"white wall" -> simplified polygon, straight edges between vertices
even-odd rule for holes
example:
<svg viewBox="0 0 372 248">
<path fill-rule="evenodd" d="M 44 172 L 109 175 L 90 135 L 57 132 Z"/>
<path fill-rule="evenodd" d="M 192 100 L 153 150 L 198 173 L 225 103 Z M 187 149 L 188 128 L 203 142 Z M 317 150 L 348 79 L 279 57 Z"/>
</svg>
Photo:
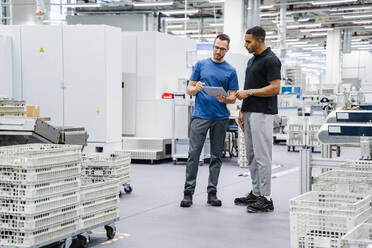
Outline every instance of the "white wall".
<svg viewBox="0 0 372 248">
<path fill-rule="evenodd" d="M 35 12 L 36 14 L 36 1 L 34 0 L 13 0 L 13 24 L 27 24 L 34 23 L 36 19 Z"/>
<path fill-rule="evenodd" d="M 12 82 L 13 78 L 13 74 L 12 65 L 13 61 L 12 56 L 12 38 L 7 36 L 1 36 L 0 34 L 0 73 L 1 77 L 0 90 L 0 97 L 12 98 L 13 94 Z"/>
</svg>

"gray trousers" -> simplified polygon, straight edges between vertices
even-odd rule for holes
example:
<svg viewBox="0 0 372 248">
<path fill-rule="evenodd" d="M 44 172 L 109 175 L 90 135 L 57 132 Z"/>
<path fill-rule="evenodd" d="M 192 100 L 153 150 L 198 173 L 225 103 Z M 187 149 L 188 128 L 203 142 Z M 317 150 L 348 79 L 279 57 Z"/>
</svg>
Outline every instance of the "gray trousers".
<svg viewBox="0 0 372 248">
<path fill-rule="evenodd" d="M 244 112 L 244 132 L 246 151 L 252 182 L 252 190 L 255 195 L 268 196 L 271 194 L 271 180 L 272 158 L 272 143 L 273 121 L 274 116 L 262 113 Z"/>
<path fill-rule="evenodd" d="M 228 120 L 208 120 L 196 118 L 191 120 L 190 127 L 189 152 L 186 167 L 186 179 L 184 189 L 185 193 L 187 191 L 193 194 L 195 190 L 196 184 L 196 180 L 198 171 L 200 155 L 205 141 L 208 130 L 209 130 L 211 150 L 211 155 L 209 169 L 209 177 L 207 191 L 210 192 L 217 192 L 217 188 L 218 180 L 222 163 L 221 158 L 224 146 L 225 136 L 228 123 Z"/>
</svg>

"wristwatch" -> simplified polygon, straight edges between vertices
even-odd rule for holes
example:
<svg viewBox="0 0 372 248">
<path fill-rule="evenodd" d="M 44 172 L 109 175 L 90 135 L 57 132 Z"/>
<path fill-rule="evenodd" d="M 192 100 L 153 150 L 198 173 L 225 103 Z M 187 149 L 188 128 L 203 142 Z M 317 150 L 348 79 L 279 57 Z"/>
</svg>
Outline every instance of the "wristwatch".
<svg viewBox="0 0 372 248">
<path fill-rule="evenodd" d="M 253 89 L 250 89 L 248 90 L 249 96 L 253 96 Z"/>
</svg>

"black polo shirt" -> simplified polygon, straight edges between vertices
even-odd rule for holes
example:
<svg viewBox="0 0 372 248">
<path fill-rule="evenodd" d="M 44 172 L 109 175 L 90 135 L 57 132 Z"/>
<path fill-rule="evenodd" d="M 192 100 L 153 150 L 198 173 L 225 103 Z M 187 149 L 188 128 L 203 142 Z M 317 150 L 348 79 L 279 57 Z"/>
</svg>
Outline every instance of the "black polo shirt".
<svg viewBox="0 0 372 248">
<path fill-rule="evenodd" d="M 273 53 L 269 47 L 260 54 L 253 57 L 248 61 L 245 78 L 244 90 L 253 89 L 259 89 L 268 86 L 270 81 L 277 79 L 281 79 L 281 63 L 277 56 Z M 277 103 L 277 96 L 269 97 L 265 97 L 249 96 L 243 100 L 242 107 L 242 112 L 255 112 L 267 114 L 278 114 Z"/>
</svg>

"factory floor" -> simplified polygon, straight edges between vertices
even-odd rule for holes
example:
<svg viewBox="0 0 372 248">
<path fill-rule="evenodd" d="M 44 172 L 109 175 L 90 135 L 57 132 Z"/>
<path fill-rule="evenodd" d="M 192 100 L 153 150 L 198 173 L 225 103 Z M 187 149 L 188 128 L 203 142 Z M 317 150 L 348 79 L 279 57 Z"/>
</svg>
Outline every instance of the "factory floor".
<svg viewBox="0 0 372 248">
<path fill-rule="evenodd" d="M 242 247 L 247 248 L 290 248 L 289 213 L 289 200 L 299 194 L 299 173 L 300 157 L 299 152 L 287 152 L 287 147 L 283 145 L 275 145 L 273 151 L 273 164 L 272 197 L 274 202 L 275 210 L 271 213 L 253 214 L 247 213 L 245 206 L 235 206 L 233 202 L 234 198 L 248 193 L 251 189 L 250 177 L 246 175 L 248 169 L 239 167 L 235 159 L 224 158 L 218 186 L 218 195 L 223 203 L 222 207 L 212 207 L 207 204 L 207 189 L 208 165 L 200 166 L 196 191 L 194 195 L 194 203 L 191 208 L 180 208 L 178 203 L 182 200 L 185 169 L 185 162 L 174 165 L 171 161 L 157 164 L 132 164 L 132 182 L 133 192 L 129 194 L 122 194 L 120 202 L 120 220 L 117 224 L 117 234 L 115 240 L 107 241 L 103 228 L 95 230 L 91 236 L 89 247 L 126 248 L 210 248 L 225 248 L 229 247 L 236 248 Z M 318 152 L 313 156 L 320 156 Z"/>
</svg>

